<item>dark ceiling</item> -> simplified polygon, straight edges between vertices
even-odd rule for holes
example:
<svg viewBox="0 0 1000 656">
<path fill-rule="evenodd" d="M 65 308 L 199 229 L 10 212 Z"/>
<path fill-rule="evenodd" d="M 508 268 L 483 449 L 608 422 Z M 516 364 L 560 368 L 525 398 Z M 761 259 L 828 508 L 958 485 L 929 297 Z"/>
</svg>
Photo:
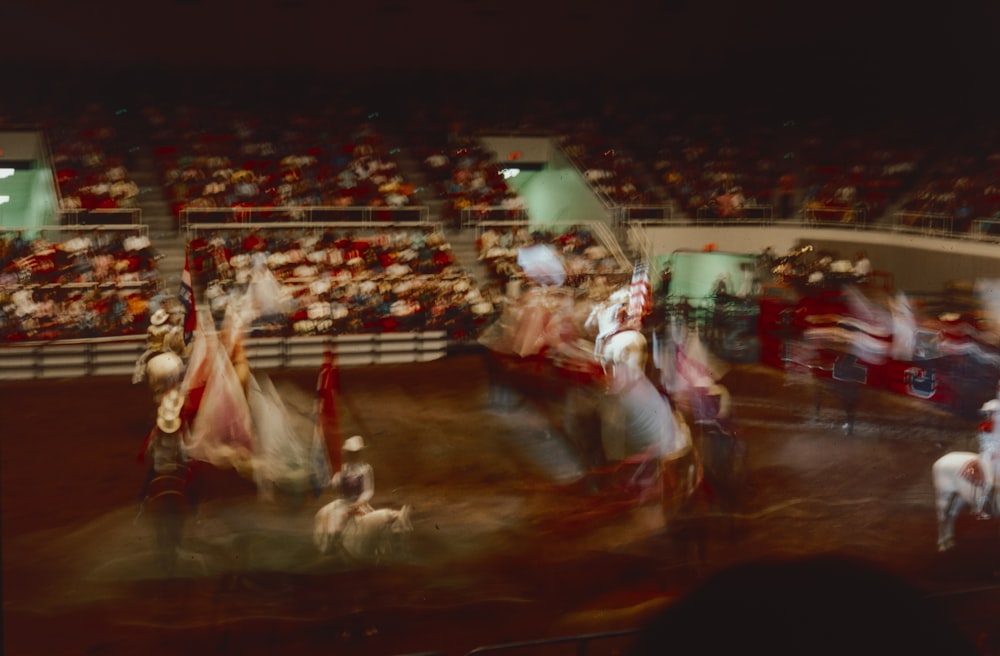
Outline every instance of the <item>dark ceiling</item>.
<svg viewBox="0 0 1000 656">
<path fill-rule="evenodd" d="M 957 102 L 992 103 L 993 69 L 999 60 L 1000 3 L 976 0 L 930 6 L 893 0 L 844 0 L 834 3 L 809 3 L 798 0 L 551 0 L 361 0 L 351 3 L 328 0 L 167 0 L 154 3 L 117 0 L 7 0 L 0 4 L 0 17 L 8 62 L 58 67 L 98 78 L 120 68 L 191 72 L 200 75 L 271 75 L 306 71 L 379 76 L 387 88 L 405 92 L 408 74 L 416 71 L 575 77 L 604 82 L 654 76 L 687 81 L 691 95 L 707 90 L 738 100 L 744 94 L 856 96 L 865 103 L 871 90 L 888 88 L 918 98 L 954 94 Z"/>
</svg>

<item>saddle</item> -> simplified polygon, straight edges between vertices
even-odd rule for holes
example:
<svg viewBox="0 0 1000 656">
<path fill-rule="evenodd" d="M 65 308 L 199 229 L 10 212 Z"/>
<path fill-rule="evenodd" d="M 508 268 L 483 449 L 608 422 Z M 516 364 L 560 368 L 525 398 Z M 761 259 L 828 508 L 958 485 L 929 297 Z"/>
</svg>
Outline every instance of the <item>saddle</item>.
<svg viewBox="0 0 1000 656">
<path fill-rule="evenodd" d="M 978 459 L 971 460 L 962 467 L 959 474 L 962 478 L 977 488 L 985 485 L 985 476 Z"/>
</svg>

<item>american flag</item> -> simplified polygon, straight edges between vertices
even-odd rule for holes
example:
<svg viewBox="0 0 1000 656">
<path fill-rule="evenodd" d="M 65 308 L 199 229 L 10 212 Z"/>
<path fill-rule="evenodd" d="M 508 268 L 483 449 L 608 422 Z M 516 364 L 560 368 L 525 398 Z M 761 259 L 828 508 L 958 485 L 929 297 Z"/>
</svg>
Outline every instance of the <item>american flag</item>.
<svg viewBox="0 0 1000 656">
<path fill-rule="evenodd" d="M 634 266 L 630 289 L 628 313 L 631 318 L 640 320 L 649 314 L 652 308 L 652 294 L 648 262 L 639 262 Z"/>
<path fill-rule="evenodd" d="M 185 253 L 185 265 L 182 274 L 179 295 L 179 299 L 184 309 L 185 314 L 184 327 L 184 337 L 185 343 L 190 342 L 191 338 L 197 327 L 197 314 L 195 310 L 194 296 L 191 276 L 190 272 L 188 255 Z"/>
<path fill-rule="evenodd" d="M 317 382 L 316 414 L 311 451 L 311 460 L 312 464 L 311 479 L 314 495 L 318 496 L 329 482 L 332 473 L 339 470 L 342 464 L 340 458 L 341 437 L 336 398 L 339 387 L 339 370 L 335 351 L 331 344 L 326 344 Z"/>
</svg>

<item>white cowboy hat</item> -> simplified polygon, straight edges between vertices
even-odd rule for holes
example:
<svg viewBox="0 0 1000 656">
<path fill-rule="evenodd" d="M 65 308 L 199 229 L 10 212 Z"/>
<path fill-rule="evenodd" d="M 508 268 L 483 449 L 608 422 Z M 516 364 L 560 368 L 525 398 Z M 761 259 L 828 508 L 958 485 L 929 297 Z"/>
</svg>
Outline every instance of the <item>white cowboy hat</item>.
<svg viewBox="0 0 1000 656">
<path fill-rule="evenodd" d="M 174 433 L 180 428 L 181 422 L 180 415 L 164 413 L 162 410 L 158 412 L 157 419 L 157 426 L 163 433 Z"/>
<path fill-rule="evenodd" d="M 360 435 L 356 435 L 345 440 L 342 449 L 348 452 L 358 452 L 364 449 L 365 445 L 363 439 Z"/>
<path fill-rule="evenodd" d="M 161 325 L 168 320 L 169 316 L 165 309 L 161 307 L 154 312 L 150 319 L 150 323 L 155 326 Z"/>
<path fill-rule="evenodd" d="M 996 399 L 991 399 L 983 404 L 979 412 L 989 413 L 996 412 L 1000 407 L 1000 400 Z"/>
</svg>

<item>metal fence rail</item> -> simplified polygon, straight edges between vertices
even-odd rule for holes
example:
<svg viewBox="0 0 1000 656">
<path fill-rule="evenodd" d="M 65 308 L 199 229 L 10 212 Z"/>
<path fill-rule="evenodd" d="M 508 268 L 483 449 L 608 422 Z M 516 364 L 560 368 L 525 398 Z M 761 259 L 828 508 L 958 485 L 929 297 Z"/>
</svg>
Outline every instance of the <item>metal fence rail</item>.
<svg viewBox="0 0 1000 656">
<path fill-rule="evenodd" d="M 179 212 L 180 228 L 185 229 L 192 225 L 209 223 L 248 224 L 277 223 L 287 224 L 350 221 L 373 226 L 388 223 L 426 223 L 429 219 L 429 208 L 425 206 L 390 207 L 386 206 L 277 206 L 267 207 L 184 208 Z"/>
<path fill-rule="evenodd" d="M 318 369 L 322 361 L 325 343 L 332 343 L 340 366 L 365 366 L 377 364 L 410 363 L 434 360 L 446 356 L 450 342 L 445 331 L 321 336 L 247 338 L 244 343 L 251 367 L 259 370 Z M 66 340 L 47 342 L 26 342 L 0 346 L 0 380 L 50 379 L 95 376 L 123 376 L 132 374 L 136 361 L 145 349 L 146 342 L 143 336 Z"/>
<path fill-rule="evenodd" d="M 64 208 L 59 210 L 60 224 L 68 226 L 108 226 L 112 225 L 127 226 L 136 226 L 142 223 L 142 214 L 140 208 L 103 208 L 95 209 L 73 208 Z"/>
</svg>

